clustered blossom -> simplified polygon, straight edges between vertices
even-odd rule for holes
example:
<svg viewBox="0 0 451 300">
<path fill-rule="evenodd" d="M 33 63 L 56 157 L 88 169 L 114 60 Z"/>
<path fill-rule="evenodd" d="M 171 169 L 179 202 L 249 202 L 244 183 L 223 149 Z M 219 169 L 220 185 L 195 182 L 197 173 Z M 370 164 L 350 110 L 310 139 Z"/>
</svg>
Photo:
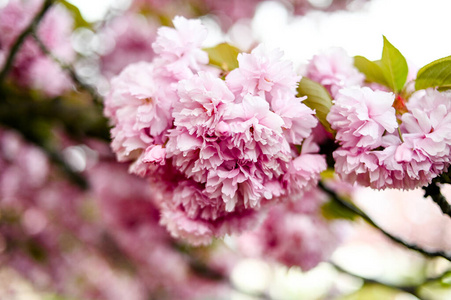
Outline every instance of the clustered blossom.
<svg viewBox="0 0 451 300">
<path fill-rule="evenodd" d="M 30 88 L 42 90 L 47 96 L 55 96 L 60 94 L 71 87 L 71 82 L 68 75 L 64 72 L 56 62 L 42 52 L 38 44 L 32 37 L 28 37 L 22 45 L 15 58 L 11 73 L 11 77 L 19 84 Z M 41 21 L 37 30 L 37 35 L 41 41 L 52 54 L 59 59 L 66 62 L 71 62 L 75 57 L 75 53 L 70 42 L 70 37 L 72 30 L 72 19 L 68 12 L 59 6 L 51 7 Z M 10 49 L 24 29 L 30 25 L 33 19 L 40 9 L 44 1 L 38 0 L 27 1 L 19 0 L 11 0 L 7 5 L 0 10 L 0 60 L 0 68 L 6 63 L 6 59 L 9 54 Z"/>
<path fill-rule="evenodd" d="M 314 188 L 305 193 L 301 200 L 293 201 L 271 207 L 267 218 L 262 225 L 252 231 L 246 233 L 239 237 L 238 242 L 240 250 L 246 255 L 268 259 L 281 263 L 289 267 L 298 266 L 304 271 L 309 270 L 316 266 L 322 261 L 328 259 L 339 243 L 344 231 L 343 223 L 337 222 L 328 222 L 320 213 L 321 206 L 329 199 L 326 194 L 317 188 Z"/>
<path fill-rule="evenodd" d="M 450 163 L 450 136 L 451 116 L 449 115 L 451 94 L 432 89 L 416 91 L 409 99 L 406 105 L 407 111 L 400 118 L 400 126 L 398 124 L 395 110 L 392 106 L 396 96 L 391 93 L 380 91 L 375 91 L 363 86 L 363 88 L 343 89 L 338 92 L 335 102 L 327 118 L 333 128 L 337 131 L 336 138 L 341 147 L 334 152 L 335 168 L 338 174 L 345 180 L 378 189 L 392 188 L 411 189 L 428 184 L 436 176 L 447 170 Z"/>
<path fill-rule="evenodd" d="M 353 64 L 353 58 L 348 56 L 342 48 L 332 48 L 325 52 L 314 56 L 313 57 L 307 66 L 305 76 L 319 83 L 325 87 L 334 98 L 340 89 L 351 87 L 362 86 L 365 78 L 363 74 L 356 69 Z"/>
<path fill-rule="evenodd" d="M 303 147 L 301 154 L 295 146 L 303 143 L 317 124 L 314 112 L 302 103 L 302 99 L 296 97 L 296 84 L 300 77 L 295 74 L 291 63 L 282 59 L 283 53 L 277 50 L 267 51 L 260 45 L 250 53 L 238 55 L 239 67 L 233 70 L 222 80 L 219 70 L 208 65 L 208 55 L 200 48 L 208 33 L 199 21 L 175 17 L 174 28 L 163 27 L 159 29 L 157 38 L 153 46 L 156 57 L 152 62 L 132 64 L 111 81 L 112 90 L 105 103 L 105 113 L 112 122 L 112 147 L 121 161 L 134 161 L 129 170 L 139 175 L 149 177 L 162 194 L 158 204 L 162 213 L 161 223 L 166 226 L 174 237 L 183 238 L 196 245 L 209 243 L 213 237 L 242 231 L 259 221 L 261 209 L 269 204 L 288 199 L 298 198 L 318 180 L 319 173 L 326 168 L 325 159 L 317 154 L 318 149 L 314 144 Z"/>
</svg>

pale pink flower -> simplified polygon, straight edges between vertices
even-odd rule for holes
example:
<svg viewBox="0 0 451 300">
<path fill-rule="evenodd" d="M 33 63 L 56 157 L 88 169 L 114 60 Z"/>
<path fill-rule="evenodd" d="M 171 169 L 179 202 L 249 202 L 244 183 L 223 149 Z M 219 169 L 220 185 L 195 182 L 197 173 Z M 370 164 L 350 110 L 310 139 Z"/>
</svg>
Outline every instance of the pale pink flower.
<svg viewBox="0 0 451 300">
<path fill-rule="evenodd" d="M 402 128 L 404 132 L 403 136 L 414 139 L 415 147 L 422 149 L 425 153 L 432 158 L 437 157 L 448 157 L 450 153 L 451 137 L 451 94 L 448 92 L 439 92 L 433 89 L 427 89 L 418 91 L 412 95 L 406 105 L 409 111 L 402 115 Z"/>
<path fill-rule="evenodd" d="M 380 91 L 374 91 L 366 87 L 361 88 L 346 88 L 339 91 L 334 101 L 334 103 L 327 117 L 327 119 L 333 129 L 337 131 L 336 138 L 339 143 L 344 147 L 371 147 L 375 148 L 380 145 L 382 136 L 385 131 L 393 133 L 398 126 L 396 119 L 395 110 L 392 106 L 394 99 L 394 94 Z"/>
<path fill-rule="evenodd" d="M 146 149 L 142 159 L 144 163 L 153 163 L 157 164 L 164 165 L 166 160 L 166 153 L 165 148 L 164 148 L 160 145 L 152 145 L 147 148 Z"/>
<path fill-rule="evenodd" d="M 307 67 L 305 76 L 323 85 L 330 93 L 334 98 L 340 89 L 358 86 L 362 86 L 365 79 L 365 76 L 357 70 L 353 63 L 353 58 L 347 55 L 347 53 L 341 48 L 333 48 L 323 53 L 313 56 Z"/>
<path fill-rule="evenodd" d="M 207 53 L 201 49 L 203 43 L 207 36 L 207 29 L 202 25 L 200 20 L 188 20 L 183 17 L 178 16 L 173 19 L 174 28 L 162 27 L 158 28 L 158 36 L 156 40 L 153 44 L 153 48 L 155 52 L 162 60 L 161 64 L 167 71 L 178 79 L 183 79 L 188 78 L 197 72 L 201 70 L 204 65 L 208 64 L 209 60 Z"/>
<path fill-rule="evenodd" d="M 179 239 L 183 239 L 187 241 L 194 246 L 207 245 L 211 243 L 213 238 L 214 234 L 209 223 L 205 221 L 197 220 L 190 219 L 185 213 L 181 211 L 163 210 L 161 217 L 161 224 L 164 225 L 174 238 Z"/>
<path fill-rule="evenodd" d="M 282 126 L 285 137 L 288 142 L 292 144 L 300 145 L 304 139 L 308 137 L 311 133 L 313 128 L 318 124 L 318 120 L 314 116 L 314 111 L 301 102 L 305 99 L 295 97 L 293 94 L 285 93 L 281 93 L 272 99 L 271 106 L 272 110 L 283 119 L 284 123 Z"/>
<path fill-rule="evenodd" d="M 238 56 L 239 68 L 235 69 L 228 74 L 226 78 L 227 86 L 237 95 L 243 96 L 249 93 L 250 94 L 263 97 L 270 102 L 272 98 L 276 96 L 278 92 L 287 92 L 295 95 L 296 91 L 296 85 L 301 77 L 296 75 L 293 69 L 293 65 L 290 61 L 282 59 L 284 53 L 277 49 L 267 53 L 261 44 L 249 54 L 241 53 Z"/>
<path fill-rule="evenodd" d="M 196 57 L 200 50 L 202 32 L 188 38 L 188 32 L 204 30 L 200 24 L 179 17 L 174 20 L 175 29 L 165 28 L 159 30 L 159 37 L 154 45 L 157 57 L 152 64 L 141 63 L 130 66 L 112 81 L 112 91 L 106 101 L 105 112 L 115 126 L 112 130 L 113 141 L 112 146 L 119 159 L 134 161 L 130 168 L 131 172 L 149 178 L 162 195 L 157 202 L 162 214 L 161 223 L 166 226 L 173 236 L 195 244 L 208 244 L 213 238 L 244 230 L 253 224 L 258 211 L 272 203 L 293 197 L 298 199 L 303 191 L 316 183 L 320 173 L 325 167 L 324 157 L 315 154 L 319 150 L 304 141 L 317 123 L 312 111 L 302 103 L 302 99 L 296 98 L 296 83 L 299 77 L 295 75 L 290 62 L 281 60 L 281 51 L 267 55 L 259 48 L 247 57 L 243 55 L 243 72 L 237 72 L 238 76 L 249 76 L 249 82 L 242 81 L 246 87 L 239 91 L 231 91 L 229 79 L 225 82 L 219 78 L 218 70 L 208 70 Z M 300 144 L 304 142 L 301 156 L 292 143 Z M 170 66 L 177 63 L 177 71 Z M 258 67 L 253 74 L 252 67 Z M 291 171 L 290 177 L 284 175 Z"/>
<path fill-rule="evenodd" d="M 227 87 L 224 81 L 210 73 L 204 72 L 199 72 L 199 74 L 195 75 L 189 79 L 183 80 L 178 83 L 178 93 L 179 99 L 174 105 L 173 117 L 175 126 L 185 128 L 190 134 L 194 134 L 198 136 L 212 135 L 217 125 L 222 119 L 227 107 L 234 101 L 234 96 Z"/>
<path fill-rule="evenodd" d="M 105 100 L 105 115 L 110 118 L 114 126 L 111 131 L 113 140 L 112 146 L 120 161 L 128 160 L 131 158 L 135 158 L 153 142 L 160 143 L 164 142 L 166 132 L 172 125 L 172 118 L 170 114 L 172 103 L 176 98 L 175 91 L 172 91 L 167 80 L 163 77 L 159 76 L 154 66 L 150 63 L 141 62 L 129 66 L 119 75 L 112 79 L 112 88 L 109 95 Z M 163 90 L 160 86 L 166 86 Z"/>
<path fill-rule="evenodd" d="M 231 141 L 236 148 L 243 149 L 240 158 L 256 162 L 259 154 L 268 155 L 275 155 L 282 150 L 288 151 L 285 147 L 289 147 L 283 137 L 283 132 L 282 127 L 284 123 L 283 119 L 278 115 L 270 110 L 269 104 L 262 98 L 257 96 L 247 95 L 243 98 L 241 103 L 229 105 L 229 109 L 225 118 L 229 121 L 230 129 L 233 134 Z"/>
<path fill-rule="evenodd" d="M 174 238 L 182 239 L 194 245 L 206 245 L 211 243 L 214 237 L 221 237 L 227 234 L 235 233 L 247 230 L 256 224 L 259 215 L 253 210 L 246 210 L 241 206 L 236 208 L 234 212 L 228 212 L 224 209 L 225 205 L 222 199 L 206 196 L 201 185 L 195 183 L 191 181 L 183 181 L 174 190 L 171 198 L 161 203 L 161 209 L 162 213 L 160 223 L 165 226 Z"/>
<path fill-rule="evenodd" d="M 289 192 L 286 196 L 291 199 L 297 199 L 302 197 L 304 191 L 309 189 L 315 185 L 320 178 L 320 173 L 328 168 L 326 162 L 324 155 L 315 154 L 319 151 L 319 147 L 313 142 L 313 135 L 304 141 L 301 154 L 289 162 L 288 168 L 284 176 L 284 181 L 286 182 Z"/>
<path fill-rule="evenodd" d="M 289 267 L 294 266 L 299 266 L 302 270 L 306 271 L 311 269 L 319 263 L 328 259 L 339 243 L 342 237 L 341 228 L 337 222 L 327 222 L 320 214 L 320 208 L 327 200 L 327 196 L 318 189 L 314 189 L 305 193 L 303 197 L 295 201 L 291 201 L 271 207 L 268 213 L 268 217 L 264 220 L 263 224 L 254 230 L 244 234 L 239 239 L 239 246 L 243 253 L 251 256 L 255 256 L 275 261 L 283 264 Z"/>
<path fill-rule="evenodd" d="M 385 177 L 380 173 L 384 171 L 380 167 L 378 159 L 374 152 L 369 150 L 365 150 L 361 148 L 351 148 L 349 149 L 339 148 L 332 153 L 335 160 L 335 170 L 342 180 L 350 183 L 354 183 L 356 182 L 364 186 L 370 186 L 373 182 L 373 188 L 382 188 L 385 184 Z"/>
</svg>

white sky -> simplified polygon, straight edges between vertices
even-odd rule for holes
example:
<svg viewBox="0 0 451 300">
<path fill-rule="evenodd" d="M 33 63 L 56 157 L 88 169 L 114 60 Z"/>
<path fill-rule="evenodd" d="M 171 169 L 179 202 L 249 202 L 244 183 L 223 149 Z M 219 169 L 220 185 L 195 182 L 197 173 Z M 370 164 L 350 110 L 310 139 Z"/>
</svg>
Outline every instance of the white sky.
<svg viewBox="0 0 451 300">
<path fill-rule="evenodd" d="M 409 62 L 419 67 L 441 57 L 451 55 L 451 40 L 449 31 L 451 27 L 451 0 L 370 0 L 363 10 L 340 12 L 329 14 L 315 12 L 303 17 L 290 18 L 282 5 L 273 2 L 263 5 L 259 10 L 252 24 L 254 35 L 270 47 L 278 47 L 284 50 L 287 57 L 297 63 L 304 61 L 323 49 L 333 46 L 341 46 L 351 55 L 363 55 L 371 59 L 379 59 L 382 51 L 382 35 L 386 36 L 390 42 L 402 52 Z M 110 6 L 123 7 L 131 0 L 69 0 L 74 4 L 78 6 L 86 19 L 93 21 L 101 19 Z"/>
</svg>

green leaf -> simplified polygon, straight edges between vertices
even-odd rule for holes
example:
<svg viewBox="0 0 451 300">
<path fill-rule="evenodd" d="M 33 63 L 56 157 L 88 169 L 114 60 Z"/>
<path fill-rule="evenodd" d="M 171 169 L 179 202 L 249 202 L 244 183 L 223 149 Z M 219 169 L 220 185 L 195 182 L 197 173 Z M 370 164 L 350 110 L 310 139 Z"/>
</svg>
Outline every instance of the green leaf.
<svg viewBox="0 0 451 300">
<path fill-rule="evenodd" d="M 238 63 L 237 56 L 241 51 L 237 48 L 227 43 L 223 43 L 211 48 L 202 49 L 207 52 L 209 57 L 209 63 L 216 66 L 220 67 L 223 71 L 229 72 L 234 69 L 238 67 Z"/>
<path fill-rule="evenodd" d="M 396 48 L 383 36 L 384 43 L 383 48 L 382 58 L 380 62 L 380 66 L 383 74 L 388 85 L 393 91 L 397 93 L 402 90 L 407 79 L 408 72 L 408 68 L 407 61 L 397 48 Z"/>
<path fill-rule="evenodd" d="M 326 119 L 332 105 L 332 99 L 327 90 L 320 84 L 305 77 L 303 77 L 299 83 L 298 90 L 298 97 L 307 96 L 307 99 L 302 102 L 308 106 L 308 107 L 316 111 L 316 115 L 321 123 L 330 133 L 335 133 Z"/>
<path fill-rule="evenodd" d="M 75 27 L 75 28 L 82 27 L 91 27 L 91 24 L 84 19 L 79 9 L 74 5 L 65 0 L 59 0 L 58 2 L 62 4 L 72 15 L 74 19 Z"/>
<path fill-rule="evenodd" d="M 402 90 L 406 82 L 408 73 L 408 66 L 406 60 L 399 50 L 394 47 L 384 36 L 384 42 L 382 56 L 381 60 L 375 61 L 371 61 L 361 56 L 354 56 L 354 64 L 356 68 L 366 76 L 367 81 L 381 84 L 388 87 L 395 92 L 398 93 Z"/>
<path fill-rule="evenodd" d="M 451 55 L 437 60 L 430 63 L 420 69 L 417 74 L 417 78 L 415 84 L 416 90 L 425 89 L 431 87 L 436 87 L 444 89 L 448 89 L 451 88 Z"/>
<path fill-rule="evenodd" d="M 383 85 L 386 86 L 388 85 L 386 81 L 382 70 L 380 65 L 380 61 L 375 62 L 371 61 L 366 58 L 362 56 L 355 56 L 354 59 L 354 66 L 362 73 L 366 76 L 366 80 L 370 82 L 375 82 Z"/>
</svg>

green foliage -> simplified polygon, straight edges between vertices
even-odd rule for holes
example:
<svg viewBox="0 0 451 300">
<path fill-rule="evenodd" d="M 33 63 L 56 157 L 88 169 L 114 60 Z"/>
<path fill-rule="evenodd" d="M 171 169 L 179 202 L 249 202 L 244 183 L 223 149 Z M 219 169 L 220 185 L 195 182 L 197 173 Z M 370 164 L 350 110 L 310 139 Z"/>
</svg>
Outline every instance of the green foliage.
<svg viewBox="0 0 451 300">
<path fill-rule="evenodd" d="M 59 0 L 58 2 L 62 4 L 72 15 L 74 19 L 75 27 L 75 28 L 82 27 L 91 27 L 91 24 L 85 20 L 81 14 L 79 8 L 65 0 Z"/>
<path fill-rule="evenodd" d="M 384 36 L 384 43 L 382 57 L 380 64 L 382 71 L 387 82 L 389 87 L 394 91 L 398 93 L 402 90 L 406 81 L 408 73 L 408 66 L 406 60 L 399 50 L 392 45 Z"/>
<path fill-rule="evenodd" d="M 332 105 L 332 99 L 327 90 L 320 84 L 305 77 L 303 77 L 299 83 L 298 90 L 298 97 L 307 96 L 307 99 L 302 102 L 308 106 L 308 107 L 316 111 L 316 115 L 321 123 L 329 132 L 334 133 L 333 129 L 330 126 L 326 119 Z"/>
<path fill-rule="evenodd" d="M 372 82 L 378 83 L 386 86 L 388 85 L 383 74 L 382 70 L 380 66 L 380 61 L 371 61 L 366 58 L 362 56 L 355 56 L 354 59 L 354 64 L 357 69 L 364 74 L 365 74 L 367 81 Z"/>
<path fill-rule="evenodd" d="M 444 89 L 451 89 L 451 55 L 437 60 L 430 63 L 420 69 L 417 74 L 417 78 L 415 84 L 415 88 L 418 90 L 433 87 Z"/>
<path fill-rule="evenodd" d="M 379 83 L 388 87 L 395 92 L 398 93 L 402 90 L 406 82 L 408 73 L 408 68 L 407 61 L 397 48 L 394 47 L 384 36 L 383 38 L 384 42 L 382 56 L 381 60 L 375 61 L 371 61 L 361 56 L 356 56 L 354 59 L 354 64 L 356 68 L 366 76 L 367 81 Z"/>
<path fill-rule="evenodd" d="M 226 43 L 222 43 L 212 48 L 208 48 L 202 49 L 207 52 L 209 57 L 209 64 L 217 66 L 226 72 L 229 72 L 234 69 L 238 67 L 238 63 L 237 56 L 241 52 L 238 48 Z"/>
</svg>

